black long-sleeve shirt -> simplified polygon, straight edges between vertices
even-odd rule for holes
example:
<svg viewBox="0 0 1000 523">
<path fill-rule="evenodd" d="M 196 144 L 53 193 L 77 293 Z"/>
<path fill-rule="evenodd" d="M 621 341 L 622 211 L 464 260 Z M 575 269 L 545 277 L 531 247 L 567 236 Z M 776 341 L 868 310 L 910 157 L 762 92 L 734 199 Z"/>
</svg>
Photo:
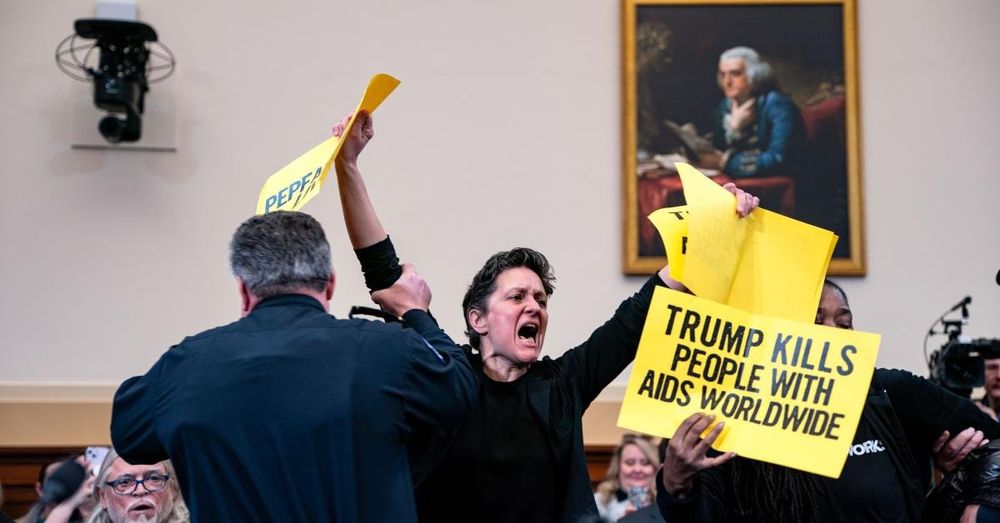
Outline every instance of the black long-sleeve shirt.
<svg viewBox="0 0 1000 523">
<path fill-rule="evenodd" d="M 960 397 L 925 379 L 902 370 L 876 369 L 872 387 L 868 395 L 855 438 L 841 476 L 837 479 L 817 477 L 819 489 L 817 502 L 824 521 L 913 521 L 919 519 L 924 497 L 929 487 L 933 456 L 932 443 L 946 429 L 953 435 L 970 426 L 982 431 L 990 440 L 1000 436 L 1000 426 L 970 401 Z M 674 498 L 663 488 L 662 477 L 657 481 L 659 493 L 657 500 L 664 519 L 672 522 L 701 521 L 763 521 L 775 515 L 736 512 L 732 472 L 733 461 L 718 467 L 702 471 L 697 478 L 692 493 L 683 499 Z M 761 492 L 761 496 L 788 496 L 780 492 Z"/>
<path fill-rule="evenodd" d="M 469 358 L 482 383 L 477 403 L 464 424 L 455 433 L 427 439 L 429 450 L 412 447 L 413 465 L 421 471 L 417 495 L 421 521 L 532 522 L 577 522 L 597 515 L 583 447 L 582 414 L 591 402 L 634 359 L 654 288 L 663 283 L 657 275 L 652 277 L 632 296 L 624 300 L 607 322 L 596 329 L 584 342 L 555 359 L 546 357 L 532 364 L 527 373 L 512 383 L 494 383 L 483 373 L 481 357 L 472 353 Z M 391 285 L 397 259 L 389 238 L 356 252 L 371 291 Z"/>
<path fill-rule="evenodd" d="M 417 520 L 406 445 L 409 435 L 415 428 L 451 426 L 460 422 L 474 403 L 477 381 L 464 354 L 424 311 L 412 310 L 403 317 L 407 327 L 359 320 L 339 320 L 326 313 L 318 301 L 305 295 L 285 295 L 263 300 L 245 319 L 190 337 L 165 353 L 146 375 L 126 380 L 116 394 L 112 419 L 112 441 L 123 458 L 130 463 L 154 463 L 171 457 L 193 521 L 407 522 Z"/>
</svg>

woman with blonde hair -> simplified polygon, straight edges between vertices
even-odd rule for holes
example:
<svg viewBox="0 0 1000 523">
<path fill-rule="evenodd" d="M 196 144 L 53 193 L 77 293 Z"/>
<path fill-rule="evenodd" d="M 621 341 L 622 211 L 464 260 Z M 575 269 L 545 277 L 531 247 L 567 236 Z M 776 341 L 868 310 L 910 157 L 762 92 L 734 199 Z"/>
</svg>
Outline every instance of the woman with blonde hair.
<svg viewBox="0 0 1000 523">
<path fill-rule="evenodd" d="M 614 453 L 604 481 L 598 485 L 594 495 L 600 516 L 605 520 L 613 522 L 632 512 L 654 503 L 656 488 L 655 483 L 656 471 L 661 467 L 657 451 L 649 437 L 630 434 L 625 434 Z"/>
</svg>

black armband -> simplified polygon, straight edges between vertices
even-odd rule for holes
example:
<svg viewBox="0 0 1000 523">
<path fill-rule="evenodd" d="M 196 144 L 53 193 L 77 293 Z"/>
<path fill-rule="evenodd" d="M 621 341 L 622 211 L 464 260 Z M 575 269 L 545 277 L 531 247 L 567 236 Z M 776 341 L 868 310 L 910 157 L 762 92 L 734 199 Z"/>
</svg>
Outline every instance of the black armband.
<svg viewBox="0 0 1000 523">
<path fill-rule="evenodd" d="M 355 253 L 360 263 L 367 288 L 372 292 L 390 287 L 403 273 L 393 245 L 388 235 L 385 239 L 370 246 L 359 249 L 355 249 Z"/>
</svg>

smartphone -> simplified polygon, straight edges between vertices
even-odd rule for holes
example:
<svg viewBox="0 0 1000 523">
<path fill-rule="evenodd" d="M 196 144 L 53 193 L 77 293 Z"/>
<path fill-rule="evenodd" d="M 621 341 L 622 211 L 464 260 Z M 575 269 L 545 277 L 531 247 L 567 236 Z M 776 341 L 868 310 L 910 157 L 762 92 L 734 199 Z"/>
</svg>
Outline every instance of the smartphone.
<svg viewBox="0 0 1000 523">
<path fill-rule="evenodd" d="M 93 446 L 86 448 L 84 455 L 85 458 L 88 463 L 88 467 L 93 475 L 97 475 L 102 464 L 109 451 L 108 447 Z"/>
</svg>

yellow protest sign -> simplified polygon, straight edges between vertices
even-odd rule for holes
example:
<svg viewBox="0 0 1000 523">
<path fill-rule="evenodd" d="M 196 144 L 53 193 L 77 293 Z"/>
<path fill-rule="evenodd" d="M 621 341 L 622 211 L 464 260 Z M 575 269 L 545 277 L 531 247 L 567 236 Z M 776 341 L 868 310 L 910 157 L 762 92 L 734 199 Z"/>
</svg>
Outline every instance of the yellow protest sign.
<svg viewBox="0 0 1000 523">
<path fill-rule="evenodd" d="M 735 202 L 732 194 L 687 164 L 676 164 L 681 175 L 687 206 L 666 208 L 654 212 L 649 217 L 657 228 L 664 243 L 670 265 L 670 277 L 683 283 L 697 295 L 755 313 L 809 323 L 814 317 L 823 283 L 837 238 L 832 232 L 759 208 L 745 219 L 739 219 L 734 210 Z"/>
<path fill-rule="evenodd" d="M 330 137 L 291 162 L 269 177 L 260 191 L 256 212 L 258 215 L 278 210 L 299 210 L 318 193 L 326 179 L 331 165 L 343 143 L 340 138 Z M 363 110 L 372 113 L 399 84 L 398 80 L 387 74 L 378 74 L 372 77 L 347 127 L 349 130 L 353 125 L 358 111 Z"/>
<path fill-rule="evenodd" d="M 714 446 L 719 451 L 734 451 L 739 455 L 835 478 L 839 476 L 848 455 L 870 384 L 880 341 L 879 335 L 760 316 L 661 287 L 655 290 L 618 421 L 620 427 L 670 438 L 684 419 L 697 411 L 713 414 L 726 425 Z"/>
</svg>

